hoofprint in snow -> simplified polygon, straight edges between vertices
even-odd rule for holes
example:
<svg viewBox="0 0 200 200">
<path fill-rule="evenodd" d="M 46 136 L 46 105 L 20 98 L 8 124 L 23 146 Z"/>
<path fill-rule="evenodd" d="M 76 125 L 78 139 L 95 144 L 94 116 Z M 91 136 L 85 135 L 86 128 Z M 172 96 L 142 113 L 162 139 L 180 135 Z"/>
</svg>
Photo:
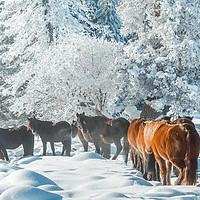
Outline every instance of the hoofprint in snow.
<svg viewBox="0 0 200 200">
<path fill-rule="evenodd" d="M 143 179 L 141 173 L 131 167 L 130 163 L 126 166 L 123 164 L 122 155 L 116 161 L 103 159 L 103 157 L 93 152 L 93 146 L 90 145 L 90 152 L 83 152 L 82 146 L 77 138 L 73 139 L 71 157 L 61 156 L 52 156 L 50 146 L 48 146 L 48 152 L 47 156 L 39 156 L 42 152 L 42 143 L 36 136 L 35 141 L 34 156 L 21 158 L 22 153 L 23 151 L 21 147 L 13 151 L 9 151 L 10 163 L 4 161 L 0 161 L 0 200 L 46 200 L 75 199 L 79 200 L 86 199 L 106 199 L 110 200 L 119 199 L 181 199 L 187 200 L 196 199 L 200 199 L 200 173 L 198 173 L 198 182 L 197 186 L 187 186 L 183 185 L 179 186 L 163 186 L 158 182 L 150 182 Z M 200 126 L 200 116 L 196 114 L 194 121 L 199 129 Z M 59 155 L 61 150 L 61 144 L 57 143 L 55 146 L 57 155 Z M 116 150 L 112 145 L 112 153 Z M 172 177 L 172 184 L 176 178 Z M 199 160 L 199 169 L 200 167 L 200 158 Z"/>
</svg>

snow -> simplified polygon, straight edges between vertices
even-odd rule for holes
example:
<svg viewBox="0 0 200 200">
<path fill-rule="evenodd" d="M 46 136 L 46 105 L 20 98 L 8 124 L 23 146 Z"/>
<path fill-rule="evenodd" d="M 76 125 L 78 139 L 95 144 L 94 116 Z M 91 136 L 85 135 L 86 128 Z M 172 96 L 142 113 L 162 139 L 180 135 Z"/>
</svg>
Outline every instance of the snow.
<svg viewBox="0 0 200 200">
<path fill-rule="evenodd" d="M 200 179 L 200 175 L 198 170 L 198 181 L 197 186 L 185 186 L 184 184 L 180 186 L 162 186 L 159 182 L 151 181 L 147 181 L 142 178 L 142 174 L 137 170 L 132 168 L 130 162 L 126 165 L 123 164 L 123 157 L 121 154 L 117 160 L 108 160 L 99 155 L 94 152 L 94 147 L 91 143 L 89 147 L 91 151 L 87 152 L 83 152 L 83 148 L 78 138 L 73 139 L 71 157 L 59 156 L 61 149 L 61 144 L 56 143 L 55 147 L 57 156 L 52 156 L 49 144 L 47 151 L 48 151 L 47 156 L 40 156 L 42 147 L 41 141 L 35 138 L 35 145 L 34 152 L 35 156 L 21 157 L 22 153 L 22 148 L 21 146 L 13 151 L 9 150 L 10 162 L 4 161 L 0 161 L 0 176 L 1 180 L 0 185 L 0 200 L 45 200 L 92 199 L 98 200 L 103 199 L 113 200 L 116 199 L 168 199 L 195 200 L 200 199 Z M 196 123 L 197 128 L 200 127 L 200 114 L 196 112 L 194 115 L 195 117 L 193 121 Z M 110 152 L 114 153 L 114 144 Z M 172 175 L 172 184 L 176 178 Z"/>
</svg>

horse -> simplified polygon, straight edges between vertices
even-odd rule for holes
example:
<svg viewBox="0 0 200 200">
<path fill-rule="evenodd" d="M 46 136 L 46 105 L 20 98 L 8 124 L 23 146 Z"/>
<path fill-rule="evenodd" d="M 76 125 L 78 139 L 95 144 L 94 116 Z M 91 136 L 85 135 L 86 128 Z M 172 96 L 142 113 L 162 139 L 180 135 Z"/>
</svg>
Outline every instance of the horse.
<svg viewBox="0 0 200 200">
<path fill-rule="evenodd" d="M 140 119 L 136 119 L 131 122 L 128 131 L 128 139 L 130 147 L 131 152 L 130 155 L 130 159 L 132 162 L 133 166 L 139 170 L 140 170 L 143 175 L 144 178 L 151 181 L 152 180 L 159 180 L 158 170 L 156 170 L 154 154 L 152 153 L 147 153 L 145 149 L 146 147 L 145 141 L 144 138 L 144 130 L 145 126 L 148 122 L 143 118 L 138 118 Z"/>
<path fill-rule="evenodd" d="M 188 123 L 176 124 L 172 124 L 164 123 L 162 124 L 158 122 L 151 122 L 149 125 L 150 132 L 146 131 L 146 136 L 148 132 L 149 133 L 148 137 L 152 139 L 146 141 L 149 141 L 147 151 L 153 151 L 155 158 L 158 163 L 160 169 L 162 180 L 163 185 L 171 185 L 170 177 L 171 179 L 171 168 L 173 164 L 179 171 L 179 175 L 174 185 L 180 185 L 184 178 L 186 185 L 195 185 L 196 181 L 197 160 L 198 160 L 200 145 L 200 140 L 199 135 L 196 130 L 194 126 Z"/>
<path fill-rule="evenodd" d="M 76 137 L 77 134 L 83 146 L 85 152 L 89 151 L 88 150 L 88 143 L 90 142 L 94 143 L 93 142 L 92 140 L 88 140 L 88 137 L 84 138 L 85 134 L 83 134 L 81 130 L 78 128 L 77 121 L 73 120 L 72 125 L 71 123 L 72 135 L 73 138 Z M 108 159 L 110 158 L 110 145 L 102 142 L 99 142 L 100 150 L 100 154 L 104 157 Z M 99 153 L 97 149 L 96 151 L 98 153 Z"/>
<path fill-rule="evenodd" d="M 103 154 L 103 156 L 105 151 L 107 155 L 108 149 L 110 150 L 109 145 L 113 143 L 117 146 L 117 150 L 115 154 L 112 158 L 114 160 L 117 158 L 122 149 L 121 141 L 120 141 L 123 136 L 123 140 L 124 146 L 123 144 L 125 155 L 125 163 L 127 163 L 128 159 L 129 143 L 128 145 L 127 135 L 127 131 L 129 126 L 129 122 L 125 119 L 124 118 L 112 119 L 108 119 L 107 117 L 101 116 L 96 116 L 92 117 L 86 116 L 85 115 L 84 111 L 81 115 L 77 113 L 77 124 L 82 133 L 84 138 L 86 141 L 94 143 L 96 149 L 96 153 Z"/>
<path fill-rule="evenodd" d="M 184 116 L 182 117 L 178 116 L 178 119 L 175 120 L 170 123 L 173 124 L 177 124 L 188 123 L 194 126 L 195 128 L 195 125 L 192 121 L 193 117 L 189 116 Z M 174 165 L 173 167 L 173 172 L 178 178 L 179 172 L 179 171 Z"/>
<path fill-rule="evenodd" d="M 62 121 L 54 124 L 53 122 L 49 121 L 43 121 L 39 120 L 34 117 L 35 118 L 27 118 L 28 120 L 28 125 L 27 130 L 30 130 L 37 135 L 39 135 L 42 141 L 43 147 L 43 155 L 46 155 L 47 142 L 50 142 L 51 148 L 52 151 L 54 156 L 56 155 L 55 153 L 54 142 L 61 142 L 63 145 L 63 147 L 61 155 L 62 157 L 64 154 L 64 153 L 68 156 L 70 156 L 71 148 L 71 127 L 69 123 L 65 121 Z"/>
<path fill-rule="evenodd" d="M 137 144 L 136 140 L 137 140 L 139 128 L 140 126 L 145 120 L 144 118 L 138 118 L 140 119 L 136 119 L 132 120 L 129 126 L 127 135 L 130 148 L 130 159 L 132 163 L 133 167 L 137 168 L 138 170 L 141 166 L 141 156 L 139 159 Z"/>
<path fill-rule="evenodd" d="M 34 143 L 34 138 L 33 134 L 29 131 L 27 131 L 27 127 L 26 126 L 22 126 L 16 129 L 4 129 L 0 128 L 0 148 L 1 152 L 6 160 L 9 161 L 8 155 L 6 149 L 14 149 L 18 147 L 22 144 L 23 146 L 24 152 L 23 156 L 33 155 Z"/>
<path fill-rule="evenodd" d="M 195 125 L 192 121 L 193 117 L 188 116 L 180 117 L 179 115 L 178 119 L 175 120 L 170 123 L 173 124 L 177 124 L 188 123 L 194 126 L 195 128 Z"/>
</svg>

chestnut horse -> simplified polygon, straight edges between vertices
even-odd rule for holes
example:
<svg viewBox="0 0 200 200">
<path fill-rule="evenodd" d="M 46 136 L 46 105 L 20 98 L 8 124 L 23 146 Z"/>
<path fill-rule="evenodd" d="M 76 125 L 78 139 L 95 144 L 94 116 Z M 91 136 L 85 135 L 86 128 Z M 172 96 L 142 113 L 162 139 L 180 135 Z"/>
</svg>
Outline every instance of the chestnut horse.
<svg viewBox="0 0 200 200">
<path fill-rule="evenodd" d="M 138 135 L 140 125 L 146 120 L 143 118 L 138 118 L 140 119 L 135 119 L 131 122 L 129 126 L 127 135 L 130 148 L 130 159 L 132 163 L 133 167 L 137 168 L 138 169 L 142 172 L 142 167 L 143 169 L 142 165 L 141 156 L 139 156 L 138 151 L 137 142 L 136 142 Z"/>
<path fill-rule="evenodd" d="M 197 161 L 199 153 L 200 145 L 200 140 L 199 135 L 193 125 L 187 123 L 179 124 L 170 124 L 158 122 L 152 122 L 144 127 L 147 128 L 146 133 L 144 129 L 144 134 L 148 139 L 146 140 L 148 145 L 146 149 L 148 151 L 153 151 L 155 158 L 158 163 L 160 169 L 162 180 L 163 185 L 171 185 L 170 177 L 171 179 L 171 168 L 173 164 L 179 171 L 179 175 L 175 183 L 176 185 L 180 185 L 184 178 L 186 185 L 193 185 L 196 183 L 196 179 Z"/>
</svg>

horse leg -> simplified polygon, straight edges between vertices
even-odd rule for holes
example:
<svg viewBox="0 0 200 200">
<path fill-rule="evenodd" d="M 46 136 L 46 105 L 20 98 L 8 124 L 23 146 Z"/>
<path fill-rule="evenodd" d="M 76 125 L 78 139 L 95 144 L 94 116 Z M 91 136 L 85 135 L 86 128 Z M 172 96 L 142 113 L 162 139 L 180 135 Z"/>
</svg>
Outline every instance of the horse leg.
<svg viewBox="0 0 200 200">
<path fill-rule="evenodd" d="M 46 155 L 47 143 L 46 141 L 42 140 L 43 146 L 43 156 L 45 156 Z"/>
<path fill-rule="evenodd" d="M 89 151 L 88 150 L 88 143 L 84 138 L 81 132 L 79 130 L 78 132 L 78 136 L 83 146 L 85 152 Z"/>
<path fill-rule="evenodd" d="M 5 158 L 4 154 L 2 150 L 0 150 L 0 159 L 4 160 Z"/>
<path fill-rule="evenodd" d="M 72 138 L 68 139 L 62 142 L 63 144 L 63 149 L 64 149 L 61 155 L 65 154 L 64 153 L 64 151 L 66 151 L 65 155 L 68 156 L 70 156 L 71 148 L 71 139 Z"/>
<path fill-rule="evenodd" d="M 179 170 L 179 175 L 176 181 L 175 180 L 175 185 L 181 185 L 182 182 L 184 178 L 184 170 L 185 169 L 181 168 Z"/>
<path fill-rule="evenodd" d="M 172 165 L 170 161 L 166 161 L 167 163 L 167 185 L 171 185 L 171 171 Z"/>
<path fill-rule="evenodd" d="M 55 151 L 54 142 L 50 142 L 52 153 L 53 151 L 53 156 L 57 155 L 55 153 Z"/>
<path fill-rule="evenodd" d="M 110 144 L 107 144 L 102 142 L 101 146 L 102 156 L 108 159 L 110 159 Z"/>
<path fill-rule="evenodd" d="M 177 178 L 179 174 L 179 170 L 174 166 L 173 167 L 173 172 L 176 176 Z"/>
<path fill-rule="evenodd" d="M 6 161 L 9 161 L 8 154 L 7 155 L 7 150 L 6 149 L 2 149 L 2 151 L 6 159 Z"/>
<path fill-rule="evenodd" d="M 112 160 L 116 160 L 116 159 L 120 153 L 122 149 L 122 146 L 120 140 L 117 140 L 113 143 L 116 145 L 117 149 L 116 153 L 115 154 L 112 158 Z"/>
<path fill-rule="evenodd" d="M 128 159 L 129 149 L 129 143 L 127 137 L 128 136 L 124 136 L 123 140 L 123 144 L 124 158 L 124 162 L 127 166 Z"/>
<path fill-rule="evenodd" d="M 101 154 L 100 147 L 99 143 L 95 141 L 94 140 L 95 149 L 95 153 Z"/>
<path fill-rule="evenodd" d="M 61 156 L 63 156 L 65 151 L 65 146 L 63 144 Z"/>
<path fill-rule="evenodd" d="M 164 161 L 161 157 L 157 156 L 155 157 L 157 161 L 159 166 L 162 179 L 162 183 L 163 185 L 167 185 L 167 179 L 166 181 L 167 176 L 166 178 L 167 172 L 165 159 Z"/>
<path fill-rule="evenodd" d="M 155 162 L 155 177 L 156 175 L 155 180 L 161 182 L 160 173 L 160 171 L 159 166 L 157 162 Z"/>
<path fill-rule="evenodd" d="M 176 159 L 172 160 L 172 163 L 177 169 L 178 167 L 179 173 L 177 180 L 175 181 L 175 185 L 181 185 L 182 182 L 184 178 L 184 172 L 185 164 L 184 160 L 179 160 L 177 159 L 175 160 Z"/>
<path fill-rule="evenodd" d="M 134 152 L 133 154 L 134 149 L 132 148 L 130 148 L 130 160 L 133 168 L 134 166 L 135 168 L 134 157 Z"/>
<path fill-rule="evenodd" d="M 156 180 L 156 169 L 155 165 L 156 161 L 155 160 L 154 154 L 153 152 L 149 154 L 146 154 L 146 166 L 147 180 L 152 181 L 152 180 Z"/>
<path fill-rule="evenodd" d="M 139 170 L 143 175 L 144 173 L 144 167 L 143 169 L 144 165 L 143 160 L 141 156 L 139 156 Z"/>
</svg>

